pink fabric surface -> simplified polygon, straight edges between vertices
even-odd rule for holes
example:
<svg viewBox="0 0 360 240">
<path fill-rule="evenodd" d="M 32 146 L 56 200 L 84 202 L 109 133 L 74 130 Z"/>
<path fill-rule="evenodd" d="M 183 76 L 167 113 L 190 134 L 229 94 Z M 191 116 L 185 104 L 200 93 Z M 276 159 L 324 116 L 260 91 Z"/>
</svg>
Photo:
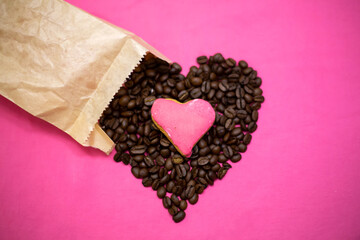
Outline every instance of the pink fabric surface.
<svg viewBox="0 0 360 240">
<path fill-rule="evenodd" d="M 167 1 L 67 0 L 71 3 L 101 18 L 136 33 L 171 59 L 180 63 L 186 73 L 198 55 L 221 52 L 227 57 L 247 60 L 263 79 L 265 102 L 259 113 L 258 130 L 254 133 L 252 142 L 240 162 L 234 165 L 222 181 L 218 181 L 201 195 L 197 204 L 188 208 L 185 220 L 176 225 L 153 190 L 143 187 L 140 180 L 133 178 L 129 166 L 116 163 L 109 157 L 96 150 L 82 147 L 64 133 L 47 123 L 33 117 L 2 97 L 0 104 L 0 239 L 165 239 L 302 239 L 351 240 L 360 239 L 360 102 L 359 98 L 360 32 L 360 2 L 356 0 L 314 0 L 292 1 L 283 0 L 237 1 Z"/>
<path fill-rule="evenodd" d="M 155 100 L 151 108 L 151 117 L 156 124 L 166 133 L 166 135 L 170 140 L 184 156 L 190 157 L 194 146 L 203 135 L 210 129 L 214 122 L 215 118 L 215 112 L 210 103 L 202 99 L 197 99 L 189 101 L 183 104 L 171 99 L 164 99 L 160 98 Z"/>
</svg>

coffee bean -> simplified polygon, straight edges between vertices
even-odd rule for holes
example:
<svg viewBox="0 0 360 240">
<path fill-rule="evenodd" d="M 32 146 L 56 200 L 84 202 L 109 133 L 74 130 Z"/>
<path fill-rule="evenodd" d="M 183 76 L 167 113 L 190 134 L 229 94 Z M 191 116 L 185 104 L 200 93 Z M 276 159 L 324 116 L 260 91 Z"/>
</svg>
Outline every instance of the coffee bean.
<svg viewBox="0 0 360 240">
<path fill-rule="evenodd" d="M 149 177 L 145 178 L 142 180 L 142 182 L 143 186 L 146 187 L 150 187 L 152 184 L 153 180 Z"/>
<path fill-rule="evenodd" d="M 167 192 L 172 192 L 172 190 L 175 186 L 175 183 L 173 181 L 169 181 L 166 186 L 166 187 Z"/>
<path fill-rule="evenodd" d="M 205 56 L 201 56 L 196 59 L 196 60 L 198 64 L 206 64 L 208 60 L 209 59 Z"/>
<path fill-rule="evenodd" d="M 186 198 L 190 199 L 195 193 L 195 187 L 191 185 L 188 185 L 185 191 L 186 197 Z"/>
<path fill-rule="evenodd" d="M 183 102 L 184 101 L 189 97 L 189 94 L 187 90 L 181 90 L 183 91 L 179 92 L 178 97 L 179 100 Z"/>
<path fill-rule="evenodd" d="M 169 209 L 170 208 L 172 203 L 170 198 L 166 196 L 163 198 L 163 204 L 164 208 Z"/>
<path fill-rule="evenodd" d="M 154 164 L 154 162 L 150 156 L 145 156 L 144 159 L 144 161 L 147 167 L 152 167 Z"/>
<path fill-rule="evenodd" d="M 209 147 L 205 147 L 205 148 L 200 149 L 199 154 L 200 156 L 204 156 L 208 155 L 211 151 Z"/>
<path fill-rule="evenodd" d="M 246 151 L 247 147 L 245 144 L 241 143 L 240 145 L 239 143 L 239 151 L 243 153 L 244 152 Z"/>
<path fill-rule="evenodd" d="M 119 105 L 124 107 L 127 106 L 130 100 L 130 97 L 128 95 L 124 95 L 126 96 L 123 96 L 119 99 L 118 104 L 121 104 Z"/>
<path fill-rule="evenodd" d="M 231 132 L 231 136 L 237 136 L 242 132 L 240 127 L 238 127 L 234 128 Z"/>
<path fill-rule="evenodd" d="M 162 166 L 165 164 L 165 161 L 163 157 L 162 156 L 158 156 L 156 159 L 156 161 L 157 165 Z"/>
<path fill-rule="evenodd" d="M 172 194 L 171 197 L 171 199 L 174 204 L 174 205 L 179 206 L 180 202 L 180 201 L 176 195 L 174 194 Z"/>
<path fill-rule="evenodd" d="M 230 108 L 225 109 L 224 113 L 226 117 L 230 118 L 231 119 L 235 118 L 236 114 L 236 111 L 232 108 L 228 107 Z"/>
<path fill-rule="evenodd" d="M 175 215 L 173 216 L 173 220 L 175 223 L 179 223 L 180 222 L 184 219 L 186 215 L 184 211 L 180 211 Z"/>
<path fill-rule="evenodd" d="M 162 186 L 160 186 L 157 191 L 157 196 L 160 198 L 164 198 L 166 194 L 166 189 Z"/>
<path fill-rule="evenodd" d="M 232 160 L 230 161 L 235 163 L 241 160 L 241 155 L 237 153 L 233 155 L 230 160 Z"/>
<path fill-rule="evenodd" d="M 174 154 L 174 156 L 172 158 L 173 163 L 176 164 L 181 164 L 183 162 L 183 158 L 178 154 Z"/>
<path fill-rule="evenodd" d="M 184 211 L 185 209 L 186 211 L 187 206 L 187 202 L 185 200 L 181 200 L 179 206 L 180 209 Z"/>
<path fill-rule="evenodd" d="M 130 153 L 134 155 L 137 154 L 144 154 L 147 148 L 145 145 L 138 145 L 136 146 L 135 146 L 130 149 Z"/>
<path fill-rule="evenodd" d="M 255 102 L 258 102 L 263 103 L 264 101 L 264 97 L 262 96 L 255 96 L 254 99 Z"/>
<path fill-rule="evenodd" d="M 128 165 L 130 161 L 130 155 L 126 153 L 122 153 L 124 154 L 121 154 L 120 159 L 125 165 Z"/>
<path fill-rule="evenodd" d="M 144 104 L 147 106 L 152 106 L 152 105 L 156 99 L 156 97 L 154 96 L 148 96 L 150 97 L 146 97 L 144 100 Z"/>
<path fill-rule="evenodd" d="M 218 172 L 218 177 L 220 180 L 223 179 L 224 176 L 226 175 L 227 171 L 225 168 L 220 168 Z"/>
<path fill-rule="evenodd" d="M 148 169 L 144 167 L 145 168 L 141 168 L 139 172 L 139 176 L 142 178 L 146 177 L 147 175 L 148 177 Z"/>
<path fill-rule="evenodd" d="M 253 97 L 251 95 L 247 94 L 245 94 L 244 98 L 247 103 L 251 103 L 253 101 Z"/>
<path fill-rule="evenodd" d="M 233 167 L 228 163 L 226 162 L 222 164 L 223 168 L 227 170 Z"/>
<path fill-rule="evenodd" d="M 169 157 L 170 155 L 171 154 L 169 149 L 161 149 L 160 152 L 161 156 L 163 156 L 165 158 Z"/>
<path fill-rule="evenodd" d="M 194 88 L 192 91 L 191 89 L 190 96 L 195 99 L 200 97 L 202 94 L 200 88 Z"/>
<path fill-rule="evenodd" d="M 196 193 L 192 196 L 193 197 L 189 199 L 189 203 L 193 205 L 197 203 L 198 201 L 198 194 Z"/>
<path fill-rule="evenodd" d="M 178 212 L 178 210 L 176 206 L 172 205 L 168 210 L 169 214 L 172 216 L 176 215 Z"/>
<path fill-rule="evenodd" d="M 162 138 L 160 141 L 160 145 L 164 147 L 169 147 L 170 143 L 170 141 L 166 140 L 168 139 Z"/>
<path fill-rule="evenodd" d="M 231 147 L 229 146 L 224 146 L 223 148 L 223 152 L 224 156 L 228 159 L 232 157 L 233 155 L 233 151 Z"/>
<path fill-rule="evenodd" d="M 194 77 L 190 79 L 190 83 L 194 86 L 196 86 L 196 87 L 201 85 L 203 80 L 201 80 L 203 79 L 198 77 Z"/>
<path fill-rule="evenodd" d="M 135 167 L 131 168 L 131 171 L 133 175 L 137 178 L 140 178 L 140 168 L 138 167 Z"/>
<path fill-rule="evenodd" d="M 209 158 L 207 157 L 200 157 L 198 160 L 198 165 L 202 166 L 207 164 L 208 162 L 209 164 Z"/>
<path fill-rule="evenodd" d="M 173 164 L 171 158 L 168 158 L 165 163 L 165 168 L 169 171 L 173 168 Z"/>
<path fill-rule="evenodd" d="M 120 162 L 121 160 L 120 155 L 121 157 L 121 152 L 117 152 L 114 156 L 114 161 L 116 162 Z"/>
<path fill-rule="evenodd" d="M 248 145 L 251 141 L 252 137 L 251 134 L 247 133 L 248 134 L 245 134 L 243 141 L 244 144 Z"/>
<path fill-rule="evenodd" d="M 159 183 L 163 185 L 167 183 L 170 179 L 170 175 L 166 174 L 161 178 Z"/>
</svg>

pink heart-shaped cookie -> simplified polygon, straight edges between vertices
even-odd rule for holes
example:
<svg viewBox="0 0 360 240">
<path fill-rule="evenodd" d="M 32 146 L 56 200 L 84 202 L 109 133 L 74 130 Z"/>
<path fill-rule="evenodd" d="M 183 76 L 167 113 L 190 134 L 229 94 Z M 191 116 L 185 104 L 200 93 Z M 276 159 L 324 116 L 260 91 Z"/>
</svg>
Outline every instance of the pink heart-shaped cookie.
<svg viewBox="0 0 360 240">
<path fill-rule="evenodd" d="M 164 99 L 158 98 L 153 104 L 151 110 L 151 115 L 154 122 L 158 127 L 168 138 L 183 156 L 190 157 L 192 153 L 192 148 L 198 141 L 210 128 L 214 122 L 215 118 L 215 112 L 211 105 L 206 101 L 201 99 L 197 99 L 182 103 L 172 99 Z"/>
</svg>

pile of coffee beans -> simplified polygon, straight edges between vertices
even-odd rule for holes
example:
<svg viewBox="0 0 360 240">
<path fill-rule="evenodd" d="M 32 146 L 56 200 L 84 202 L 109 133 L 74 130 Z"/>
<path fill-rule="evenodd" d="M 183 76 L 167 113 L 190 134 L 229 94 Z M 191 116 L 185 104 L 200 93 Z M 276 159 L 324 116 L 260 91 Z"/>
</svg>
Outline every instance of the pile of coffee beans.
<svg viewBox="0 0 360 240">
<path fill-rule="evenodd" d="M 182 67 L 176 63 L 170 64 L 148 53 L 142 61 L 134 70 L 114 98 L 99 120 L 101 127 L 116 144 L 116 153 L 113 159 L 117 162 L 122 162 L 126 165 L 130 164 L 132 174 L 137 178 L 142 179 L 143 186 L 153 188 L 175 222 L 181 222 L 185 217 L 185 211 L 189 203 L 194 204 L 198 203 L 199 196 L 208 186 L 212 186 L 217 179 L 222 179 L 231 167 L 231 163 L 239 162 L 251 141 L 253 132 L 257 129 L 258 111 L 264 101 L 260 87 L 263 81 L 257 76 L 257 72 L 244 61 L 237 62 L 231 58 L 226 59 L 218 52 L 213 57 L 201 56 L 196 59 L 200 67 L 192 66 L 186 77 L 181 74 Z M 186 158 L 179 154 L 176 149 L 167 138 L 156 126 L 151 120 L 150 109 L 156 98 L 172 98 L 182 102 L 200 98 L 208 101 L 216 111 L 216 118 L 213 125 L 194 147 L 190 158 Z"/>
</svg>

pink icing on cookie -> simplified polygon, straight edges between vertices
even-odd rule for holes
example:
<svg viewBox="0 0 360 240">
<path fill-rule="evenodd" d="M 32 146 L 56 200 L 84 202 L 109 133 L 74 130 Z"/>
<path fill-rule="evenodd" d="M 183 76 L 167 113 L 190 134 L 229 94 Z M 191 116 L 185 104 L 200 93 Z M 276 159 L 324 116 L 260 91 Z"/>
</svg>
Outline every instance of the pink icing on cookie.
<svg viewBox="0 0 360 240">
<path fill-rule="evenodd" d="M 191 156 L 193 147 L 198 141 L 209 129 L 212 125 L 215 119 L 215 112 L 211 105 L 207 101 L 200 99 L 192 100 L 183 104 L 171 99 L 163 99 L 156 99 L 151 108 L 151 115 L 153 120 L 161 129 L 170 140 L 177 148 L 181 154 L 187 157 Z"/>
</svg>

